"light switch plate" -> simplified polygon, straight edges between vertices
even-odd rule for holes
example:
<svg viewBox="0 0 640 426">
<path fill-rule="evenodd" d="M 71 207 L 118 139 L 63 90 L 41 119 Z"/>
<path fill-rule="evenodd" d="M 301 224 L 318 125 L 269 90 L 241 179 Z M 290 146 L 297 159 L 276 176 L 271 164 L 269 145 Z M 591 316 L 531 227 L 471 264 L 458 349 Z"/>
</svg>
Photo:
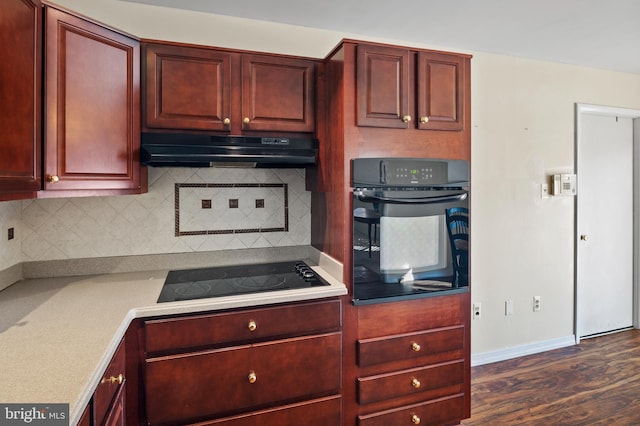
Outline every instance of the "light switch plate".
<svg viewBox="0 0 640 426">
<path fill-rule="evenodd" d="M 547 183 L 543 183 L 540 187 L 540 195 L 542 199 L 550 198 L 549 197 L 549 186 Z"/>
</svg>

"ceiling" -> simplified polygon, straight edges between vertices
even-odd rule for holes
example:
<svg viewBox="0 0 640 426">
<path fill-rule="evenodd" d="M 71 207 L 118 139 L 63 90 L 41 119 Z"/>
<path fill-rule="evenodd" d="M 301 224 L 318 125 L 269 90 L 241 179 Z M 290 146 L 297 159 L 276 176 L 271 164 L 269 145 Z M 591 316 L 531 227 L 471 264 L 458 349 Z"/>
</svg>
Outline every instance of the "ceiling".
<svg viewBox="0 0 640 426">
<path fill-rule="evenodd" d="M 124 0 L 132 2 L 289 24 L 359 35 L 448 47 L 458 50 L 495 53 L 625 72 L 640 74 L 640 0 L 395 0 L 228 0 L 224 1 L 206 0 Z"/>
</svg>

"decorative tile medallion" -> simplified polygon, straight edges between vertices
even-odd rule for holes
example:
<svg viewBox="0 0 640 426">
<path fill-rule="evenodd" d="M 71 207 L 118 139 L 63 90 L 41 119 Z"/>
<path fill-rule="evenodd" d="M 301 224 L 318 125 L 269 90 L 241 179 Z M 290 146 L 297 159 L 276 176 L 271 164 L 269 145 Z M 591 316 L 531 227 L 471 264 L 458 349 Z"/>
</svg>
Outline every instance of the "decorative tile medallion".
<svg viewBox="0 0 640 426">
<path fill-rule="evenodd" d="M 251 233 L 276 232 L 288 231 L 289 226 L 288 209 L 288 185 L 283 183 L 258 184 L 244 183 L 213 184 L 209 183 L 175 183 L 175 236 Z"/>
</svg>

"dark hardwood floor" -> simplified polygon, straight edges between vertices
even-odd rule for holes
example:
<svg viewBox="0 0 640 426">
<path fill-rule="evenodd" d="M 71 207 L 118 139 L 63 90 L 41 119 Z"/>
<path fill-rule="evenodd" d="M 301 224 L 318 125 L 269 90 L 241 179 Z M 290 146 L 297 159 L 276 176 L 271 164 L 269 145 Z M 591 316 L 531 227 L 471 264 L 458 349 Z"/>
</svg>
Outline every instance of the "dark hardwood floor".
<svg viewBox="0 0 640 426">
<path fill-rule="evenodd" d="M 613 334 L 582 340 L 579 345 L 472 368 L 472 417 L 461 424 L 465 426 L 490 425 L 608 425 L 640 425 L 640 330 L 630 330 Z"/>
</svg>

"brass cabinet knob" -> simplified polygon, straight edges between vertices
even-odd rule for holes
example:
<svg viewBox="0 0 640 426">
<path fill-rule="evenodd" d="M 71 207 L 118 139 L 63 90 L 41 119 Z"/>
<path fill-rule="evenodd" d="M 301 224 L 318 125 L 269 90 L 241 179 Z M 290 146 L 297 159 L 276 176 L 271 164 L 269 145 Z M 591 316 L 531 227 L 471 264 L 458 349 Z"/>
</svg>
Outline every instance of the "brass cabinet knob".
<svg viewBox="0 0 640 426">
<path fill-rule="evenodd" d="M 257 329 L 257 325 L 255 321 L 254 320 L 250 320 L 248 324 L 248 330 L 252 332 L 256 330 Z"/>
<path fill-rule="evenodd" d="M 124 381 L 124 376 L 123 374 L 119 374 L 116 378 L 116 376 L 111 376 L 108 378 L 103 378 L 102 382 L 104 383 L 108 383 L 112 385 L 117 384 L 119 385 L 123 383 Z"/>
<path fill-rule="evenodd" d="M 418 343 L 414 342 L 411 345 L 411 349 L 415 352 L 419 352 L 421 350 L 421 346 Z"/>
<path fill-rule="evenodd" d="M 231 121 L 229 118 L 224 118 L 223 120 L 223 124 L 225 125 L 229 125 Z"/>
<path fill-rule="evenodd" d="M 412 121 L 412 119 L 411 115 L 405 115 L 402 117 L 402 121 L 405 123 L 408 123 Z"/>
<path fill-rule="evenodd" d="M 243 123 L 246 125 L 250 124 L 250 120 L 251 121 L 249 117 L 246 117 L 243 119 Z"/>
<path fill-rule="evenodd" d="M 56 175 L 48 175 L 46 179 L 48 183 L 55 183 L 59 182 L 59 177 Z"/>
<path fill-rule="evenodd" d="M 429 117 L 425 116 L 421 116 L 420 119 L 420 123 L 424 124 L 429 122 Z"/>
<path fill-rule="evenodd" d="M 420 424 L 421 420 L 419 416 L 414 413 L 412 413 L 411 420 L 413 423 L 417 425 Z"/>
<path fill-rule="evenodd" d="M 421 384 L 421 382 L 416 378 L 412 378 L 411 385 L 412 383 L 413 388 L 418 389 L 420 388 Z"/>
<path fill-rule="evenodd" d="M 254 371 L 250 371 L 248 377 L 248 379 L 249 383 L 253 384 L 254 383 L 257 381 L 257 376 L 255 372 Z"/>
</svg>

